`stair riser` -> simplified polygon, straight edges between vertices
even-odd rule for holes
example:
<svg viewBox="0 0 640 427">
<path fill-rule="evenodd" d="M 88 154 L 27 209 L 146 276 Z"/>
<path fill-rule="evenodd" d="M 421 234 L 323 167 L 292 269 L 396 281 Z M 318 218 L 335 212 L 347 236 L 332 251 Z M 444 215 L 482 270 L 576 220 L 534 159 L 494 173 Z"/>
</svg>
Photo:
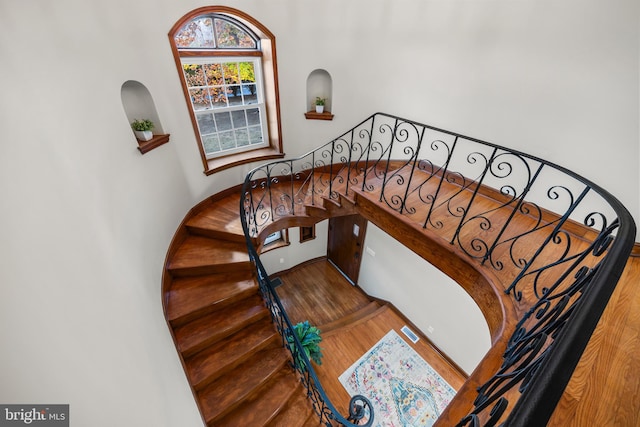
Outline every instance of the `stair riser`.
<svg viewBox="0 0 640 427">
<path fill-rule="evenodd" d="M 322 332 L 323 336 L 327 336 L 339 332 L 342 327 L 349 327 L 367 320 L 374 314 L 385 310 L 386 308 L 375 302 L 374 302 L 361 309 L 333 322 L 318 326 L 318 327 Z"/>
<path fill-rule="evenodd" d="M 252 264 L 248 261 L 243 262 L 223 264 L 206 265 L 182 268 L 170 268 L 169 270 L 174 277 L 184 277 L 211 274 L 225 273 L 239 271 L 243 271 L 252 268 Z"/>
<path fill-rule="evenodd" d="M 190 234 L 233 242 L 244 243 L 245 239 L 244 235 L 240 235 L 232 233 L 228 233 L 223 231 L 209 229 L 195 226 L 187 225 L 186 227 Z"/>
<path fill-rule="evenodd" d="M 269 348 L 276 348 L 280 346 L 280 337 L 274 333 L 270 339 L 266 340 L 255 346 L 249 349 L 240 357 L 234 360 L 229 361 L 220 367 L 220 369 L 208 377 L 198 382 L 191 381 L 192 386 L 196 391 L 200 391 L 204 388 L 212 383 L 219 378 L 229 373 L 229 372 L 248 360 L 252 355 L 261 350 Z"/>
<path fill-rule="evenodd" d="M 319 206 L 306 206 L 305 211 L 307 215 L 312 217 L 323 218 L 325 219 L 330 217 L 328 210 L 323 207 Z"/>
<path fill-rule="evenodd" d="M 218 426 L 217 421 L 222 419 L 240 407 L 247 400 L 252 398 L 263 391 L 264 386 L 270 382 L 274 377 L 278 375 L 279 371 L 285 368 L 287 365 L 286 361 L 280 365 L 279 369 L 273 371 L 267 376 L 262 379 L 260 385 L 255 387 L 244 395 L 239 397 L 236 401 L 229 405 L 225 408 L 213 418 L 207 420 L 207 426 L 211 427 Z"/>
<path fill-rule="evenodd" d="M 212 304 L 179 317 L 170 321 L 172 327 L 176 328 L 197 319 L 198 318 L 214 312 L 228 307 L 242 300 L 259 293 L 259 290 L 256 284 L 256 287 L 244 290 L 234 295 L 223 300 L 219 300 Z"/>
<path fill-rule="evenodd" d="M 283 426 L 292 427 L 303 427 L 310 420 L 315 421 L 314 427 L 319 427 L 319 418 L 312 409 L 311 401 L 307 398 L 305 389 L 300 382 L 297 388 L 293 393 L 286 406 L 280 410 L 276 417 L 269 422 L 268 427 L 279 427 Z"/>
<path fill-rule="evenodd" d="M 269 314 L 268 310 L 265 309 L 246 319 L 244 322 L 235 324 L 231 327 L 210 338 L 199 343 L 187 349 L 181 349 L 182 358 L 188 358 L 193 356 L 210 346 L 226 338 L 260 320 L 266 318 Z"/>
<path fill-rule="evenodd" d="M 259 426 L 266 426 L 277 417 L 279 413 L 287 407 L 289 400 L 293 398 L 296 391 L 300 392 L 300 383 L 293 378 L 287 376 L 292 374 L 281 372 L 271 380 L 260 387 L 252 397 L 246 400 L 239 410 L 232 413 L 216 422 L 216 427 Z M 285 427 L 292 427 L 290 424 Z"/>
</svg>

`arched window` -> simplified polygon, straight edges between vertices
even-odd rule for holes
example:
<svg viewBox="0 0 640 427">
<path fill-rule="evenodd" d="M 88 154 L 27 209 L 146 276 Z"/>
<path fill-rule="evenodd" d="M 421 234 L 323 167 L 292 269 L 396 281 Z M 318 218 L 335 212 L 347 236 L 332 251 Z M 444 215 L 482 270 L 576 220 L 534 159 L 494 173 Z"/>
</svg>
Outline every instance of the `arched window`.
<svg viewBox="0 0 640 427">
<path fill-rule="evenodd" d="M 257 21 L 240 11 L 226 7 L 212 6 L 194 10 L 178 21 L 170 31 L 169 36 L 205 169 L 208 174 L 237 165 L 254 161 L 283 157 L 280 128 L 275 47 L 275 37 Z"/>
</svg>

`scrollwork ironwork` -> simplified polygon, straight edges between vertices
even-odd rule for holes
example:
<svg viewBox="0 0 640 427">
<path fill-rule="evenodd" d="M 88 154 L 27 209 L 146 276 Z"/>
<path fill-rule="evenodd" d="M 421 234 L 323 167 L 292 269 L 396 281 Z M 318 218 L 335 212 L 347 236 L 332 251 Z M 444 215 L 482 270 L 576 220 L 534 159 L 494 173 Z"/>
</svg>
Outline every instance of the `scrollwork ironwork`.
<svg viewBox="0 0 640 427">
<path fill-rule="evenodd" d="M 559 397 L 557 387 L 564 388 L 568 380 L 565 371 L 574 369 L 580 355 L 567 354 L 566 345 L 585 346 L 587 337 L 578 336 L 574 331 L 594 327 L 604 307 L 599 297 L 609 298 L 634 240 L 635 226 L 630 214 L 613 196 L 582 177 L 542 159 L 462 135 L 385 114 L 375 114 L 332 141 L 297 159 L 278 161 L 256 168 L 247 175 L 240 207 L 248 248 L 259 273 L 260 287 L 279 331 L 285 338 L 291 326 L 267 278 L 251 240 L 272 222 L 286 216 L 298 215 L 304 205 L 316 205 L 318 196 L 336 201 L 357 191 L 373 194 L 384 206 L 415 221 L 427 232 L 434 232 L 459 249 L 468 260 L 514 277 L 504 292 L 513 297 L 515 305 L 527 303 L 503 354 L 503 363 L 479 389 L 472 410 L 457 423 L 459 427 L 544 425 Z M 300 349 L 291 349 L 293 363 L 320 419 L 327 426 L 348 421 L 338 414 L 325 396 L 308 360 L 295 366 Z M 417 213 L 419 204 L 427 207 L 425 217 L 415 219 Z M 544 378 L 563 378 L 553 389 Z M 585 294 L 593 307 L 583 307 Z M 597 196 L 587 202 L 587 194 Z"/>
</svg>

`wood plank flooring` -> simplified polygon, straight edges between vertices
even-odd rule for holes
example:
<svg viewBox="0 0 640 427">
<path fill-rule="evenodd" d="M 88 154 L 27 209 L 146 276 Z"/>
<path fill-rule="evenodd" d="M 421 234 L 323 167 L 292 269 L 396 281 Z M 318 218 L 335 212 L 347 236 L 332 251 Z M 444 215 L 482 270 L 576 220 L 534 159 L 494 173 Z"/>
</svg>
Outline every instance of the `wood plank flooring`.
<svg viewBox="0 0 640 427">
<path fill-rule="evenodd" d="M 628 262 L 624 273 L 548 425 L 554 427 L 579 427 L 596 426 L 637 427 L 640 423 L 640 257 L 631 257 Z M 294 323 L 308 319 L 313 323 L 321 325 L 332 321 L 348 312 L 348 304 L 341 304 L 347 301 L 354 305 L 354 310 L 363 308 L 369 299 L 350 284 L 326 261 L 320 260 L 279 275 L 284 284 L 277 289 L 284 303 L 290 306 L 287 310 Z M 324 362 L 316 371 L 331 400 L 344 415 L 348 396 L 337 378 L 345 370 L 390 329 L 398 330 L 406 323 L 396 314 L 384 308 L 362 322 L 340 331 L 323 333 Z M 422 339 L 421 346 L 411 346 L 456 389 L 463 383 L 465 377 L 455 370 Z M 330 313 L 335 305 L 336 313 Z"/>
<path fill-rule="evenodd" d="M 592 336 L 570 381 L 547 426 L 560 427 L 607 426 L 616 427 L 640 427 L 640 257 L 632 257 L 628 260 L 626 268 Z"/>
<path fill-rule="evenodd" d="M 465 382 L 466 376 L 458 370 L 433 347 L 419 331 L 409 326 L 421 338 L 416 345 L 405 338 L 400 330 L 408 322 L 390 306 L 382 304 L 369 308 L 372 301 L 361 289 L 350 284 L 336 269 L 330 262 L 322 258 L 301 265 L 291 270 L 277 275 L 283 282 L 276 290 L 293 323 L 308 320 L 322 331 L 323 364 L 314 367 L 325 391 L 332 402 L 343 415 L 347 413 L 347 406 L 350 397 L 338 380 L 339 376 L 384 336 L 393 329 L 456 390 Z M 345 326 L 333 327 L 340 318 L 358 312 L 363 314 L 360 319 L 350 322 Z"/>
<path fill-rule="evenodd" d="M 367 306 L 371 300 L 357 288 L 353 287 L 332 264 L 324 259 L 319 259 L 304 264 L 287 272 L 278 274 L 284 285 L 277 288 L 277 292 L 290 319 L 294 324 L 307 319 L 316 325 L 324 325 L 337 320 Z"/>
</svg>

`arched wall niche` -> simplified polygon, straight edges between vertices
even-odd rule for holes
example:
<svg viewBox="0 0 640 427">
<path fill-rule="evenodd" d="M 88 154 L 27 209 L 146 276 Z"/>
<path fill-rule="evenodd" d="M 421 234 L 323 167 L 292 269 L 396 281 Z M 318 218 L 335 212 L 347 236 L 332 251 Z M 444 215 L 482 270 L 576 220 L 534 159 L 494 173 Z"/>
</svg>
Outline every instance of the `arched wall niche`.
<svg viewBox="0 0 640 427">
<path fill-rule="evenodd" d="M 121 100 L 127 119 L 129 126 L 135 119 L 146 119 L 151 120 L 154 124 L 152 140 L 142 141 L 136 138 L 139 151 L 143 154 L 169 141 L 169 135 L 165 134 L 162 123 L 157 112 L 155 104 L 149 91 L 144 84 L 133 80 L 129 80 L 124 82 L 121 88 Z"/>
<path fill-rule="evenodd" d="M 333 109 L 332 100 L 333 102 L 333 96 L 332 78 L 328 71 L 321 69 L 316 69 L 311 72 L 307 78 L 306 87 L 306 110 L 305 116 L 309 119 L 319 119 L 330 120 L 334 117 L 332 113 Z M 315 101 L 316 97 L 325 98 L 325 107 L 323 113 L 315 113 Z"/>
</svg>

